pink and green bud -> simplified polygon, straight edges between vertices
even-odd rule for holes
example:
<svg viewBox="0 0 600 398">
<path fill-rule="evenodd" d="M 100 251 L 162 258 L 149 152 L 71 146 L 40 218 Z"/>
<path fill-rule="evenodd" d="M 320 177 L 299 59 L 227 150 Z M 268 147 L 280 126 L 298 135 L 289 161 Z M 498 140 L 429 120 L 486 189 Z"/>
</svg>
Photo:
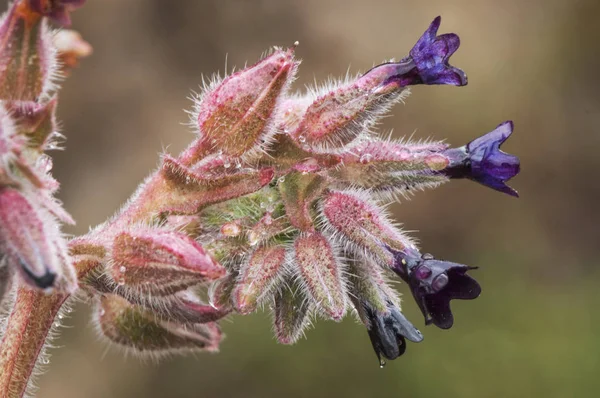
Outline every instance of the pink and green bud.
<svg viewBox="0 0 600 398">
<path fill-rule="evenodd" d="M 155 355 L 181 352 L 218 351 L 218 347 L 222 337 L 219 327 L 213 323 L 185 325 L 157 318 L 153 313 L 138 306 L 133 305 L 123 298 L 115 295 L 103 295 L 98 300 L 94 316 L 98 329 L 102 336 L 117 344 L 140 354 L 151 354 Z"/>
<path fill-rule="evenodd" d="M 339 322 L 346 312 L 346 289 L 342 280 L 342 265 L 334 249 L 325 237 L 316 231 L 298 236 L 294 243 L 294 260 L 298 268 L 299 280 L 305 291 L 311 298 L 317 309 L 324 316 Z"/>
<path fill-rule="evenodd" d="M 217 153 L 234 158 L 247 157 L 249 153 L 264 146 L 274 132 L 276 126 L 273 120 L 282 96 L 294 78 L 298 63 L 294 58 L 294 48 L 286 50 L 277 49 L 270 55 L 254 65 L 229 76 L 202 96 L 196 107 L 198 125 L 200 138 L 187 153 L 186 163 L 192 164 L 200 154 Z"/>
<path fill-rule="evenodd" d="M 47 17 L 56 23 L 63 26 L 71 26 L 71 21 L 69 13 L 83 5 L 86 0 L 24 0 L 28 3 L 31 10 L 36 12 L 41 15 Z"/>
<path fill-rule="evenodd" d="M 409 247 L 414 247 L 414 243 L 389 222 L 382 210 L 374 204 L 362 199 L 357 192 L 337 192 L 330 192 L 325 196 L 322 207 L 322 213 L 332 233 L 339 237 L 342 242 L 350 241 L 355 247 L 357 252 L 365 251 L 379 262 L 387 266 L 393 266 L 395 257 L 386 249 L 386 245 L 399 250 Z"/>
<path fill-rule="evenodd" d="M 246 169 L 220 174 L 213 174 L 208 178 L 189 169 L 176 160 L 168 156 L 164 158 L 164 163 L 161 171 L 165 179 L 158 181 L 156 187 L 148 192 L 146 202 L 147 206 L 155 211 L 178 214 L 195 214 L 202 208 L 255 192 L 271 182 L 274 176 L 273 168 L 267 168 L 258 170 Z"/>
<path fill-rule="evenodd" d="M 274 300 L 274 319 L 273 319 L 275 334 L 279 343 L 288 345 L 293 344 L 302 336 L 304 331 L 310 324 L 310 317 L 311 307 L 310 300 L 305 296 L 297 285 L 288 280 L 275 295 Z"/>
<path fill-rule="evenodd" d="M 0 99 L 5 100 L 30 101 L 36 101 L 49 91 L 53 86 L 52 82 L 55 66 L 55 50 L 52 43 L 52 36 L 46 24 L 42 19 L 41 15 L 29 8 L 27 0 L 16 0 L 0 23 L 0 35 L 3 39 L 0 43 Z"/>
<path fill-rule="evenodd" d="M 254 312 L 259 305 L 261 305 L 268 296 L 282 275 L 286 257 L 286 248 L 279 246 L 271 247 L 260 247 L 251 253 L 246 263 L 243 264 L 240 269 L 237 282 L 232 294 L 235 309 L 242 314 L 248 314 Z"/>
<path fill-rule="evenodd" d="M 38 204 L 28 199 L 20 192 L 14 188 L 0 188 L 0 249 L 8 258 L 9 265 L 18 270 L 24 281 L 35 288 L 44 290 L 54 288 L 69 292 L 73 291 L 76 287 L 75 276 L 56 220 Z"/>
<path fill-rule="evenodd" d="M 298 172 L 294 172 L 287 175 L 284 180 L 278 185 L 285 208 L 286 214 L 294 227 L 302 231 L 309 231 L 314 230 L 313 212 L 312 205 L 320 196 L 327 185 L 327 181 L 322 177 L 316 174 L 307 174 Z"/>
<path fill-rule="evenodd" d="M 216 279 L 224 275 L 226 271 L 221 265 L 215 262 L 202 246 L 187 236 L 178 232 L 147 229 L 143 230 L 121 233 L 115 238 L 112 249 L 112 260 L 109 270 L 111 276 L 119 286 L 140 294 L 169 295 L 206 281 Z"/>
</svg>

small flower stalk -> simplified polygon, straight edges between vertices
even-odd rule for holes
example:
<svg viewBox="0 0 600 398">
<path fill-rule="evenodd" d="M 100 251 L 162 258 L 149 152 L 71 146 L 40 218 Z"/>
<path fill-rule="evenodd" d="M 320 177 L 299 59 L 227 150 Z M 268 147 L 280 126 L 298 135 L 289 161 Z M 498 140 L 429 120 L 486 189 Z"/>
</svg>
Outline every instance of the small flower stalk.
<svg viewBox="0 0 600 398">
<path fill-rule="evenodd" d="M 409 85 L 467 85 L 466 73 L 449 63 L 460 42 L 457 34 L 437 34 L 442 19 L 436 18 L 404 59 L 380 64 L 360 76 L 323 88 L 315 87 L 304 93 L 290 91 L 299 65 L 294 48 L 277 48 L 255 64 L 207 85 L 203 93 L 196 97 L 191 121 L 198 135 L 180 155 L 163 154 L 158 166 L 117 214 L 85 235 L 66 240 L 60 233 L 60 224 L 74 221 L 53 197 L 59 185 L 50 175 L 51 161 L 46 152 L 60 144 L 56 126 L 57 95 L 52 77 L 60 58 L 65 75 L 91 50 L 77 34 L 66 30 L 53 37 L 48 22 L 69 25 L 69 12 L 82 4 L 83 0 L 15 0 L 0 25 L 1 43 L 14 43 L 0 48 L 0 250 L 5 256 L 0 265 L 0 297 L 12 288 L 11 311 L 0 346 L 0 395 L 8 391 L 21 397 L 27 390 L 28 381 L 60 309 L 74 293 L 87 298 L 94 306 L 94 320 L 102 337 L 127 351 L 156 357 L 181 352 L 217 351 L 223 337 L 218 321 L 231 314 L 247 315 L 271 307 L 275 336 L 281 344 L 293 344 L 303 335 L 315 316 L 336 321 L 351 313 L 362 322 L 381 365 L 406 353 L 407 342 L 420 343 L 425 337 L 403 313 L 399 295 L 390 285 L 394 276 L 404 280 L 426 322 L 447 330 L 454 323 L 449 301 L 476 299 L 482 289 L 470 274 L 476 267 L 440 260 L 421 252 L 415 243 L 383 209 L 389 201 L 462 177 L 516 197 L 516 191 L 505 184 L 519 172 L 519 159 L 499 149 L 513 131 L 512 121 L 503 123 L 495 130 L 457 149 L 436 141 L 417 142 L 380 138 L 374 126 L 390 107 L 409 95 Z M 47 312 L 31 311 L 36 305 Z"/>
</svg>

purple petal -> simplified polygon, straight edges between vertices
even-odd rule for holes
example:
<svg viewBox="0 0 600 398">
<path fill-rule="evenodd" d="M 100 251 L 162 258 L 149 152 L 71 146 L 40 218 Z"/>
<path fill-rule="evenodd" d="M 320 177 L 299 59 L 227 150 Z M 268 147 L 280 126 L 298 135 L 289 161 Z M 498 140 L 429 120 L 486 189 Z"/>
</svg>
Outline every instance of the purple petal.
<svg viewBox="0 0 600 398">
<path fill-rule="evenodd" d="M 494 130 L 472 141 L 462 148 L 453 148 L 443 152 L 451 159 L 450 166 L 442 172 L 451 178 L 468 178 L 498 191 L 506 193 L 512 196 L 518 197 L 517 191 L 506 185 L 506 182 L 518 174 L 520 170 L 520 162 L 518 157 L 501 151 L 500 147 L 513 132 L 513 124 L 511 120 L 501 124 Z"/>
</svg>

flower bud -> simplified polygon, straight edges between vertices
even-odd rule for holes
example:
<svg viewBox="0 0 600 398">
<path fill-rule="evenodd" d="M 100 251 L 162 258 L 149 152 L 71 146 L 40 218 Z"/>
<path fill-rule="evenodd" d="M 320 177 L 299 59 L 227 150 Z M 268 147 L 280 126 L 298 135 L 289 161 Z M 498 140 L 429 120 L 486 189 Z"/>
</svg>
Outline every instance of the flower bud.
<svg viewBox="0 0 600 398">
<path fill-rule="evenodd" d="M 147 229 L 129 232 L 124 232 L 116 236 L 113 244 L 112 255 L 112 261 L 109 271 L 113 279 L 121 286 L 141 294 L 169 295 L 205 281 L 219 278 L 225 274 L 225 269 L 211 258 L 197 242 L 183 234 L 177 232 Z"/>
<path fill-rule="evenodd" d="M 28 199 L 20 192 L 12 188 L 0 188 L 0 251 L 7 255 L 9 264 L 17 269 L 25 281 L 32 286 L 39 289 L 57 288 L 69 292 L 75 289 L 76 283 L 74 272 L 67 255 L 65 245 L 56 220 L 38 204 Z"/>
<path fill-rule="evenodd" d="M 280 98 L 293 79 L 298 63 L 293 59 L 293 48 L 288 50 L 276 49 L 273 53 L 254 65 L 228 76 L 202 96 L 196 105 L 197 119 L 200 136 L 198 144 L 208 153 L 220 152 L 223 156 L 237 158 L 248 155 L 252 150 L 260 148 L 274 132 L 275 126 L 273 120 Z M 194 163 L 198 154 L 192 151 L 186 160 L 189 164 Z"/>
<path fill-rule="evenodd" d="M 166 354 L 180 352 L 217 351 L 222 335 L 218 326 L 214 323 L 184 325 L 174 322 L 160 319 L 150 312 L 141 307 L 130 304 L 126 299 L 110 294 L 101 296 L 96 305 L 94 317 L 99 331 L 102 335 L 118 345 L 131 349 L 140 354 Z"/>
<path fill-rule="evenodd" d="M 333 233 L 343 234 L 344 238 L 358 246 L 361 250 L 365 249 L 382 264 L 389 266 L 394 265 L 394 257 L 386 248 L 386 246 L 401 249 L 415 245 L 387 220 L 383 210 L 367 200 L 363 200 L 358 192 L 338 192 L 329 192 L 323 201 L 322 213 Z"/>
<path fill-rule="evenodd" d="M 299 236 L 294 242 L 295 258 L 301 282 L 306 292 L 312 299 L 321 314 L 336 321 L 340 321 L 344 316 L 346 309 L 346 291 L 341 279 L 342 272 L 340 263 L 333 248 L 324 236 L 317 232 L 311 232 Z"/>
<path fill-rule="evenodd" d="M 53 85 L 51 81 L 55 68 L 55 50 L 52 44 L 52 36 L 45 22 L 38 13 L 30 9 L 26 0 L 19 0 L 14 2 L 12 6 L 0 23 L 0 37 L 4 38 L 0 45 L 0 100 L 36 101 L 50 90 Z"/>
<path fill-rule="evenodd" d="M 260 247 L 250 254 L 249 258 L 246 263 L 242 265 L 239 272 L 238 281 L 233 291 L 232 296 L 236 310 L 242 314 L 248 314 L 254 312 L 264 299 L 271 291 L 274 286 L 281 275 L 286 255 L 286 251 L 284 247 L 278 246 L 272 247 Z"/>
</svg>

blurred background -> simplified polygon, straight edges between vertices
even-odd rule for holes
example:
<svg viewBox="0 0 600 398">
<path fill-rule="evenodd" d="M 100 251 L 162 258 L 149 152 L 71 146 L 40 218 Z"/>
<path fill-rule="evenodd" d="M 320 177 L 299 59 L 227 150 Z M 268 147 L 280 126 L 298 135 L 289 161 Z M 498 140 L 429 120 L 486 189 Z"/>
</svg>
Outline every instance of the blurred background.
<svg viewBox="0 0 600 398">
<path fill-rule="evenodd" d="M 481 297 L 473 302 L 452 302 L 457 323 L 449 332 L 422 326 L 422 318 L 412 299 L 405 300 L 404 310 L 426 335 L 423 344 L 410 344 L 405 355 L 380 370 L 365 329 L 350 319 L 339 324 L 321 321 L 294 347 L 278 345 L 272 336 L 269 315 L 236 316 L 222 324 L 227 336 L 218 355 L 175 358 L 157 364 L 128 357 L 100 342 L 90 326 L 88 308 L 80 304 L 56 345 L 50 370 L 40 381 L 39 397 L 360 397 L 596 397 L 600 388 L 600 270 L 599 265 L 600 186 L 598 178 L 600 139 L 600 2 L 559 0 L 473 0 L 314 1 L 89 0 L 87 5 L 73 14 L 73 25 L 96 50 L 65 83 L 60 95 L 59 114 L 67 140 L 67 151 L 54 153 L 56 177 L 63 183 L 60 197 L 79 224 L 67 232 L 80 235 L 112 214 L 158 162 L 157 154 L 164 148 L 176 155 L 192 138 L 186 125 L 190 91 L 197 90 L 202 76 L 224 71 L 226 56 L 229 68 L 254 62 L 271 45 L 289 46 L 298 39 L 297 55 L 304 60 L 295 88 L 334 76 L 364 71 L 387 58 L 404 56 L 436 15 L 443 15 L 440 33 L 457 32 L 463 44 L 451 61 L 469 74 L 469 85 L 465 88 L 417 86 L 405 105 L 396 106 L 382 128 L 403 136 L 446 138 L 452 145 L 461 145 L 510 118 L 515 121 L 515 133 L 503 148 L 522 157 L 522 172 L 511 184 L 522 194 L 518 200 L 470 182 L 456 181 L 392 207 L 397 218 L 420 239 L 423 248 L 437 256 L 480 267 L 476 274 L 484 289 Z"/>
</svg>

